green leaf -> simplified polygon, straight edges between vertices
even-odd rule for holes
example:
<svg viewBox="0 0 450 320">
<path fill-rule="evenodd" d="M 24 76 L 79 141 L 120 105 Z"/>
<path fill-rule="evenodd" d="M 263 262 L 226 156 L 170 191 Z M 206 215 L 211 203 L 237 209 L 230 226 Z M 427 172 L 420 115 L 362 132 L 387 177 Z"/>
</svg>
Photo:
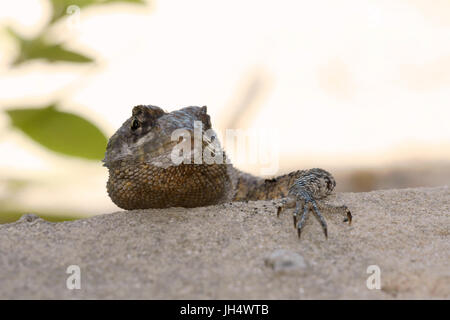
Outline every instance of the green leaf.
<svg viewBox="0 0 450 320">
<path fill-rule="evenodd" d="M 49 106 L 41 108 L 8 109 L 6 111 L 10 118 L 13 126 L 23 132 L 32 139 L 50 150 L 66 155 L 95 160 L 100 160 L 103 158 L 107 143 L 107 138 L 94 124 L 79 116 L 71 113 L 63 112 L 56 110 L 56 103 Z"/>
<path fill-rule="evenodd" d="M 64 48 L 62 44 L 52 44 L 40 37 L 32 39 L 24 39 L 10 28 L 6 29 L 12 37 L 14 37 L 19 45 L 19 54 L 14 61 L 12 65 L 18 65 L 28 60 L 39 59 L 43 59 L 50 62 L 61 61 L 80 63 L 92 62 L 94 60 L 89 57 Z"/>
<path fill-rule="evenodd" d="M 93 5 L 101 5 L 111 3 L 121 3 L 119 2 L 126 3 L 143 4 L 147 3 L 143 0 L 51 0 L 53 10 L 52 17 L 50 23 L 51 24 L 55 22 L 66 15 L 67 13 L 66 11 L 69 6 L 73 5 L 77 6 L 81 9 Z"/>
</svg>

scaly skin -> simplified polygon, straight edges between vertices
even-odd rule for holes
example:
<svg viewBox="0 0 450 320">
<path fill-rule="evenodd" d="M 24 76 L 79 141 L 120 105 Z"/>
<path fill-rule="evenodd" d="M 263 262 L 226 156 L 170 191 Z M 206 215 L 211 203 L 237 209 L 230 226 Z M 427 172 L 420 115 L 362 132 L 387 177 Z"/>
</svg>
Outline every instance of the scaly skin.
<svg viewBox="0 0 450 320">
<path fill-rule="evenodd" d="M 351 223 L 351 214 L 347 207 L 326 205 L 318 200 L 330 195 L 335 186 L 335 181 L 331 174 L 322 169 L 299 170 L 273 179 L 263 179 L 243 172 L 233 167 L 229 162 L 195 163 L 193 154 L 188 157 L 192 162 L 176 164 L 172 161 L 171 154 L 180 141 L 172 138 L 172 133 L 179 128 L 190 134 L 191 150 L 194 151 L 195 142 L 193 138 L 196 128 L 193 121 L 201 121 L 201 136 L 208 135 L 198 143 L 205 150 L 221 150 L 226 158 L 211 126 L 210 118 L 205 107 L 188 107 L 167 114 L 160 107 L 139 105 L 133 108 L 132 114 L 109 140 L 103 164 L 109 169 L 109 179 L 107 183 L 107 191 L 113 202 L 120 207 L 127 210 L 136 209 L 178 207 L 199 207 L 233 201 L 283 199 L 282 204 L 278 209 L 278 214 L 285 208 L 295 206 L 294 215 L 294 225 L 297 229 L 299 236 L 311 208 L 315 212 L 327 237 L 326 223 L 319 209 L 347 214 L 347 220 Z M 302 211 L 301 219 L 297 221 L 297 215 Z"/>
</svg>

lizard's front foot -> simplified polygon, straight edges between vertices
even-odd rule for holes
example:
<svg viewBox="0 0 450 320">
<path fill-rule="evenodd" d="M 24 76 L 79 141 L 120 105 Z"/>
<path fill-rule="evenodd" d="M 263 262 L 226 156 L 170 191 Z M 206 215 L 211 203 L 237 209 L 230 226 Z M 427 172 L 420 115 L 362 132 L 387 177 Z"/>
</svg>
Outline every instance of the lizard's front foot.
<svg viewBox="0 0 450 320">
<path fill-rule="evenodd" d="M 339 206 L 335 206 L 324 203 L 319 200 L 313 199 L 310 195 L 306 193 L 307 194 L 300 194 L 295 198 L 290 197 L 283 200 L 281 205 L 277 207 L 277 217 L 285 209 L 295 207 L 293 214 L 293 220 L 294 226 L 297 230 L 298 236 L 300 238 L 302 230 L 308 217 L 311 210 L 312 209 L 319 221 L 321 225 L 326 238 L 327 238 L 328 234 L 327 229 L 327 225 L 326 221 L 321 212 L 321 210 L 334 212 L 343 214 L 347 215 L 343 222 L 348 222 L 350 226 L 352 219 L 352 215 L 349 209 L 345 205 Z"/>
<path fill-rule="evenodd" d="M 291 208 L 295 206 L 293 214 L 294 227 L 297 228 L 298 236 L 300 238 L 302 229 L 305 223 L 311 209 L 313 210 L 321 225 L 327 239 L 327 224 L 321 212 L 323 210 L 344 214 L 346 215 L 344 222 L 348 221 L 351 225 L 352 217 L 351 212 L 345 205 L 341 206 L 336 206 L 325 203 L 319 200 L 330 194 L 335 185 L 334 180 L 330 174 L 324 170 L 320 169 L 311 169 L 295 181 L 289 190 L 289 195 L 287 199 L 283 199 L 282 203 L 277 209 L 277 216 L 286 208 Z M 302 211 L 300 219 L 297 218 Z"/>
</svg>

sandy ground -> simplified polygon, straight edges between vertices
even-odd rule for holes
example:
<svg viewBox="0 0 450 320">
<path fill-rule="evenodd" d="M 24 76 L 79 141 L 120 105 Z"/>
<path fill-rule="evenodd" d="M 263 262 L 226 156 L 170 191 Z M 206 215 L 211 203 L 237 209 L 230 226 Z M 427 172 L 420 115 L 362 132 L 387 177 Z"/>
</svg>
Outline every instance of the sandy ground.
<svg viewBox="0 0 450 320">
<path fill-rule="evenodd" d="M 343 222 L 341 216 L 326 214 L 330 237 L 326 240 L 317 220 L 312 214 L 299 241 L 292 224 L 291 210 L 285 211 L 278 219 L 273 201 L 237 203 L 191 209 L 178 208 L 120 212 L 75 221 L 52 223 L 27 215 L 17 222 L 0 226 L 0 298 L 7 299 L 29 298 L 84 299 L 100 298 L 173 299 L 335 299 L 450 298 L 450 189 L 446 187 L 377 191 L 365 193 L 340 193 L 329 200 L 334 203 L 346 203 L 355 217 L 351 226 Z M 79 265 L 81 272 L 81 290 L 69 290 L 66 286 L 67 275 L 66 270 L 69 265 Z M 370 275 L 366 268 L 376 264 L 380 269 L 381 289 L 369 290 L 366 283 Z"/>
</svg>

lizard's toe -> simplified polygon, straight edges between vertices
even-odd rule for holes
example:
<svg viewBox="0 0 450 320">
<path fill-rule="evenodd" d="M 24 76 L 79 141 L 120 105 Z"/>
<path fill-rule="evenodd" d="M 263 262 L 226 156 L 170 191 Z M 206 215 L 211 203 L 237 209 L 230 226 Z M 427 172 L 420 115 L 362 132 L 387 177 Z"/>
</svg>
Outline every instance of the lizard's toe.
<svg viewBox="0 0 450 320">
<path fill-rule="evenodd" d="M 300 238 L 301 236 L 302 229 L 307 218 L 309 214 L 310 209 L 307 203 L 306 202 L 303 206 L 303 212 L 300 220 L 297 225 L 295 225 L 293 226 L 297 228 L 298 237 Z M 296 215 L 293 216 L 296 217 Z M 295 222 L 295 219 L 294 220 Z"/>
</svg>

